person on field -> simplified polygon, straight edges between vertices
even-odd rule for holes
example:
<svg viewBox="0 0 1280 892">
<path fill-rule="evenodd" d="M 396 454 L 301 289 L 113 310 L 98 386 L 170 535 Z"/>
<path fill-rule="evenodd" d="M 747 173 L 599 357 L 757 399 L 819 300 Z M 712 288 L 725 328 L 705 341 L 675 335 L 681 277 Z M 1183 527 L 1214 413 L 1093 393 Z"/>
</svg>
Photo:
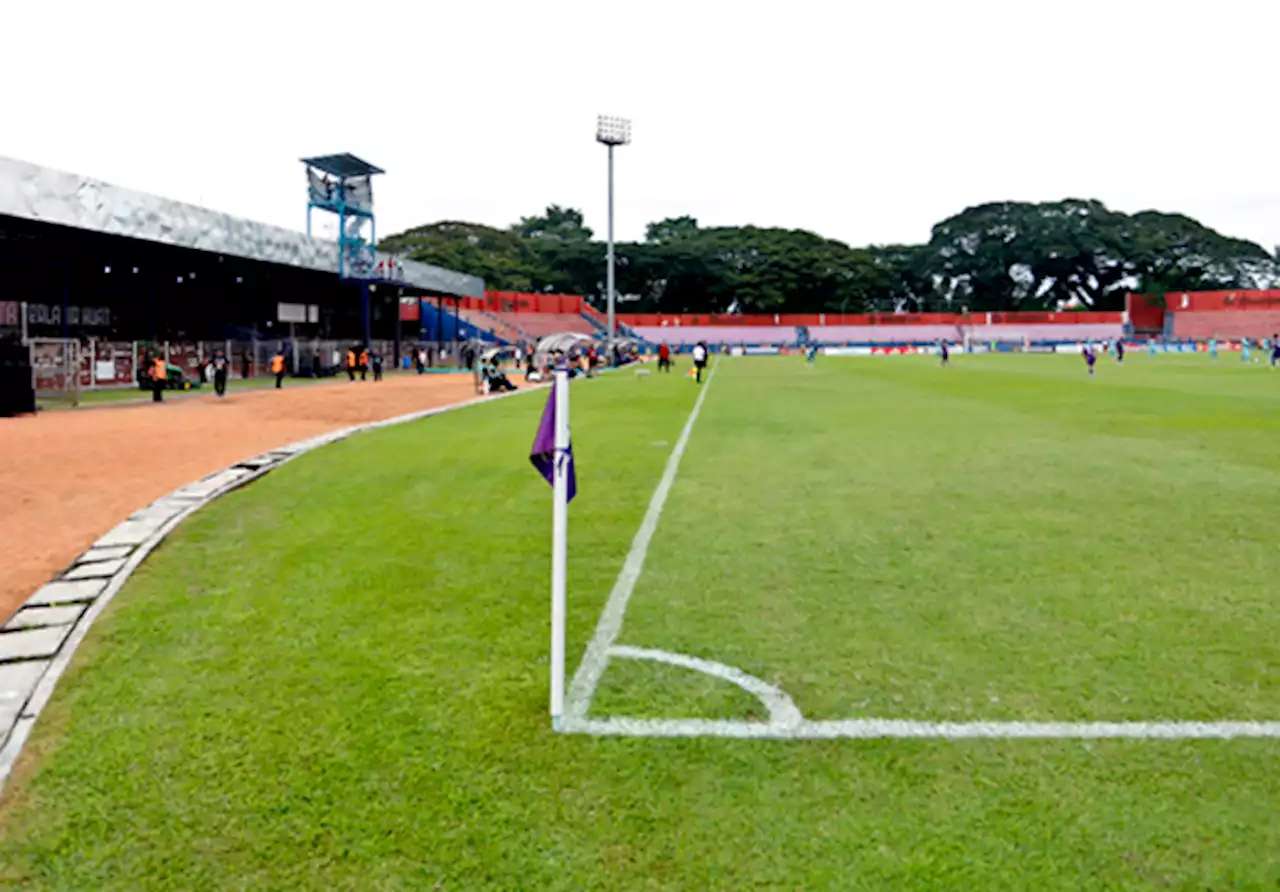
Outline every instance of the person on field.
<svg viewBox="0 0 1280 892">
<path fill-rule="evenodd" d="M 658 371 L 663 372 L 670 373 L 672 365 L 671 360 L 671 351 L 669 346 L 665 342 L 658 347 Z"/>
<path fill-rule="evenodd" d="M 944 367 L 948 366 L 950 353 L 948 341 L 945 337 L 939 341 L 939 347 L 940 365 Z"/>
<path fill-rule="evenodd" d="M 242 380 L 248 380 L 251 375 L 251 361 L 249 353 L 247 350 L 243 350 L 241 354 L 241 376 Z"/>
<path fill-rule="evenodd" d="M 426 356 L 424 348 L 419 347 L 414 353 L 415 366 L 418 374 L 420 375 L 425 373 L 426 361 Z"/>
<path fill-rule="evenodd" d="M 369 367 L 369 353 L 367 348 L 362 345 L 359 355 L 358 364 L 361 381 L 367 380 L 367 374 Z"/>
<path fill-rule="evenodd" d="M 381 381 L 383 376 L 383 359 L 380 353 L 375 352 L 372 357 L 372 366 L 375 382 Z"/>
<path fill-rule="evenodd" d="M 1275 369 L 1280 363 L 1280 334 L 1273 334 L 1271 341 L 1270 368 Z"/>
<path fill-rule="evenodd" d="M 1117 339 L 1115 343 L 1115 357 L 1118 364 L 1122 364 L 1124 360 L 1125 346 L 1123 339 Z"/>
<path fill-rule="evenodd" d="M 517 388 L 498 367 L 497 359 L 482 361 L 481 370 L 482 378 L 486 385 L 488 393 L 497 393 L 513 391 Z"/>
<path fill-rule="evenodd" d="M 159 403 L 163 401 L 163 392 L 167 384 L 167 363 L 161 356 L 155 355 L 151 362 L 148 374 L 150 378 L 153 392 L 153 402 Z"/>
<path fill-rule="evenodd" d="M 275 386 L 278 390 L 282 387 L 282 383 L 286 370 L 286 362 L 283 348 L 276 352 L 271 361 L 271 371 L 276 380 Z"/>
<path fill-rule="evenodd" d="M 346 366 L 350 381 L 354 381 L 357 365 L 357 355 L 354 348 L 349 348 L 346 357 Z"/>
<path fill-rule="evenodd" d="M 1241 340 L 1241 361 L 1246 363 L 1251 361 L 1251 347 L 1249 338 L 1246 337 Z"/>
<path fill-rule="evenodd" d="M 705 342 L 698 342 L 693 349 L 693 361 L 695 369 L 695 377 L 698 384 L 702 383 L 702 375 L 707 366 L 708 356 L 708 350 Z"/>
<path fill-rule="evenodd" d="M 1086 362 L 1089 376 L 1094 376 L 1095 372 L 1095 366 L 1097 355 L 1091 344 L 1086 343 L 1082 349 L 1082 354 Z"/>
<path fill-rule="evenodd" d="M 219 349 L 216 351 L 211 363 L 213 371 L 213 382 L 216 395 L 220 397 L 224 396 L 226 391 L 228 372 L 228 361 L 223 351 Z"/>
</svg>

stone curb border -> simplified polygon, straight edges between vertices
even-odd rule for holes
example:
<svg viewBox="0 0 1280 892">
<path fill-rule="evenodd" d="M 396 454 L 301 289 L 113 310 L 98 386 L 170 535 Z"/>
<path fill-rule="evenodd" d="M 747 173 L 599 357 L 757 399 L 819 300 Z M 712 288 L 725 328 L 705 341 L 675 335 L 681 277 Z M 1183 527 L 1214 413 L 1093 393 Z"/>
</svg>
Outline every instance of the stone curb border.
<svg viewBox="0 0 1280 892">
<path fill-rule="evenodd" d="M 0 629 L 0 793 L 35 723 L 90 627 L 148 555 L 189 515 L 223 495 L 248 484 L 301 455 L 362 432 L 412 422 L 459 409 L 545 389 L 543 385 L 497 395 L 481 397 L 329 432 L 257 455 L 173 491 L 133 514 L 99 539 L 60 574 L 29 597 Z"/>
</svg>

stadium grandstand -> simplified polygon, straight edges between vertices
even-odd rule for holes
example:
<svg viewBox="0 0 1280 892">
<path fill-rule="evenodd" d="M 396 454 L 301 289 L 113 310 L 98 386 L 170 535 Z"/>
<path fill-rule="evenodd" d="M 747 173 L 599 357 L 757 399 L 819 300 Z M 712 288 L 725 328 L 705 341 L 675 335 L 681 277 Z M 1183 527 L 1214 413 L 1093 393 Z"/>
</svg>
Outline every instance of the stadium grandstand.
<svg viewBox="0 0 1280 892">
<path fill-rule="evenodd" d="M 1159 336 L 1171 341 L 1239 340 L 1245 338 L 1257 340 L 1272 338 L 1280 329 L 1280 289 L 1189 292 L 1172 292 L 1160 294 L 1128 294 L 1127 309 L 1134 333 L 1138 335 Z"/>
<path fill-rule="evenodd" d="M 664 343 L 679 350 L 704 342 L 711 346 L 784 349 L 809 344 L 834 347 L 924 346 L 943 340 L 984 347 L 1076 344 L 1087 341 L 1113 340 L 1125 336 L 1124 314 L 1117 312 L 1066 312 L 947 314 L 785 314 L 773 315 L 619 314 L 619 334 L 651 346 Z M 534 343 L 548 334 L 568 332 L 604 336 L 605 322 L 582 296 L 489 291 L 484 297 L 450 301 L 408 301 L 401 311 L 405 320 L 420 320 L 421 337 L 432 340 L 449 340 L 459 335 L 510 344 Z"/>
<path fill-rule="evenodd" d="M 396 299 L 416 298 L 459 301 L 484 295 L 483 281 L 475 276 L 375 253 L 370 240 L 367 271 L 344 270 L 339 243 L 0 156 L 0 336 L 32 343 L 33 364 L 75 365 L 74 384 L 81 388 L 136 385 L 140 344 L 160 350 L 192 375 L 214 348 L 230 349 L 233 375 L 262 373 L 266 357 L 283 347 L 296 374 L 313 367 L 312 356 L 331 352 L 326 345 L 368 343 L 390 358 L 398 352 L 401 335 Z M 360 161 L 349 156 L 327 156 L 307 161 L 325 164 Z M 366 218 L 372 219 L 370 190 Z M 73 382 L 52 381 L 54 389 Z"/>
</svg>

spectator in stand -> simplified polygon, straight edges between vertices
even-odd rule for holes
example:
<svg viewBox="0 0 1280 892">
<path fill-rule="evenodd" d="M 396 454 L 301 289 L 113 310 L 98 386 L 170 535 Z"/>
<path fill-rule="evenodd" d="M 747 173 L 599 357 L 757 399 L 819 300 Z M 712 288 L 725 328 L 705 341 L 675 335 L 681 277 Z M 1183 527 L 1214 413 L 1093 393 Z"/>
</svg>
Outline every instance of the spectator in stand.
<svg viewBox="0 0 1280 892">
<path fill-rule="evenodd" d="M 670 348 L 665 342 L 658 347 L 658 371 L 670 373 L 672 365 Z"/>
</svg>

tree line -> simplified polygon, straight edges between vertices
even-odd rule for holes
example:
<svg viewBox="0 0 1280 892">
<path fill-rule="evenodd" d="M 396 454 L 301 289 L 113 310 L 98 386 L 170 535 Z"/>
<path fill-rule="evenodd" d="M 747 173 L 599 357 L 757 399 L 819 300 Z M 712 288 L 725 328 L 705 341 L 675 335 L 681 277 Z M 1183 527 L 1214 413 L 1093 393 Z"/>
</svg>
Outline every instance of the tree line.
<svg viewBox="0 0 1280 892">
<path fill-rule="evenodd" d="M 623 311 L 685 313 L 937 312 L 1037 310 L 1070 307 L 1103 310 L 1122 309 L 1125 293 L 1272 287 L 1280 280 L 1280 264 L 1258 244 L 1224 236 L 1186 216 L 1152 211 L 1127 214 L 1109 209 L 1099 201 L 1070 199 L 1051 203 L 999 202 L 972 207 L 935 225 L 926 244 L 854 247 L 807 231 L 756 227 L 703 227 L 691 216 L 671 218 L 648 224 L 643 241 L 616 243 L 616 285 Z M 505 230 L 469 222 L 443 221 L 408 230 L 381 241 L 379 248 L 410 258 L 481 276 L 489 289 L 584 294 L 599 306 L 603 302 L 605 246 L 586 225 L 580 210 L 552 205 L 542 214 L 523 218 Z"/>
</svg>

